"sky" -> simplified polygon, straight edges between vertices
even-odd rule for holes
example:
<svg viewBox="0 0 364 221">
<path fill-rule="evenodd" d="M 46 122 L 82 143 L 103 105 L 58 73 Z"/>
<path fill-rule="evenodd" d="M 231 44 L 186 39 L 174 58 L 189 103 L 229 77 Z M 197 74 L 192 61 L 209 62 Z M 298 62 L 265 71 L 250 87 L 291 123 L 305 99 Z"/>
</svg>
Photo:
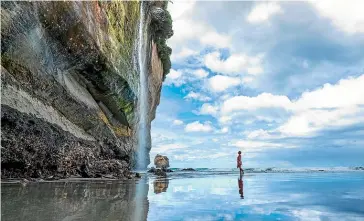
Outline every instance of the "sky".
<svg viewBox="0 0 364 221">
<path fill-rule="evenodd" d="M 243 167 L 332 167 L 364 165 L 364 12 L 364 1 L 359 0 L 343 1 L 268 2 L 214 1 L 174 1 L 167 6 L 173 19 L 174 36 L 167 41 L 173 51 L 171 56 L 172 68 L 163 85 L 160 104 L 157 110 L 156 118 L 152 123 L 152 138 L 151 163 L 156 154 L 166 155 L 170 160 L 170 167 L 229 168 L 236 168 L 237 151 L 242 151 Z"/>
</svg>

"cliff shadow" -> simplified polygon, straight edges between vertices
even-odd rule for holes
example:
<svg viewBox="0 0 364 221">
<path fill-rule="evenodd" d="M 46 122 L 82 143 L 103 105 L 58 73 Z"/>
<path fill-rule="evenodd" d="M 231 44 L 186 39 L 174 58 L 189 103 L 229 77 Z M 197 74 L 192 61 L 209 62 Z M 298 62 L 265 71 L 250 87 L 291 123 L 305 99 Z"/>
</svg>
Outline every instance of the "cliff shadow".
<svg viewBox="0 0 364 221">
<path fill-rule="evenodd" d="M 135 181 L 116 181 L 58 182 L 30 183 L 24 186 L 20 184 L 1 184 L 2 188 L 1 220 L 27 220 L 31 221 L 54 220 L 61 220 L 65 221 L 70 220 L 124 220 L 146 220 L 149 208 L 149 202 L 147 197 L 149 185 L 145 178 Z"/>
</svg>

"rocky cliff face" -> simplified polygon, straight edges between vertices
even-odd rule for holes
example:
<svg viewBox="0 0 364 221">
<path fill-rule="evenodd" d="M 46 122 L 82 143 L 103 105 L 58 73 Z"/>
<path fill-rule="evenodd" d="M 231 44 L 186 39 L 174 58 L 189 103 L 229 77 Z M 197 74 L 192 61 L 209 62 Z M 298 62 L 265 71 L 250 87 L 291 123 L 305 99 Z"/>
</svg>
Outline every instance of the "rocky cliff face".
<svg viewBox="0 0 364 221">
<path fill-rule="evenodd" d="M 140 14 L 140 3 L 131 1 L 123 2 L 1 2 L 1 72 L 2 86 L 1 115 L 2 177 L 37 177 L 46 178 L 51 176 L 66 177 L 72 175 L 80 175 L 84 177 L 99 177 L 110 173 L 118 177 L 130 176 L 130 170 L 133 166 L 137 145 L 139 85 L 139 74 L 136 49 Z M 147 56 L 148 60 L 149 108 L 147 126 L 150 130 L 150 123 L 154 118 L 159 99 L 163 79 L 167 72 L 165 58 L 165 39 L 172 35 L 164 2 L 147 2 L 145 6 L 148 42 Z M 150 136 L 148 136 L 146 149 L 150 150 Z"/>
</svg>

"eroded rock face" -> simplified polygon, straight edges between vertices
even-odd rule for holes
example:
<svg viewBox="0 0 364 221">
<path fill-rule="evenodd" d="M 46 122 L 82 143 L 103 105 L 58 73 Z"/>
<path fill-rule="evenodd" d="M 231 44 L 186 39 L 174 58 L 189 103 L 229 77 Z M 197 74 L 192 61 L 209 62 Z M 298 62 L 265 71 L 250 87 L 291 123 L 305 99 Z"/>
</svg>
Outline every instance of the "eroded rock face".
<svg viewBox="0 0 364 221">
<path fill-rule="evenodd" d="M 133 166 L 137 142 L 136 138 L 138 121 L 137 113 L 139 90 L 139 73 L 135 51 L 139 17 L 139 3 L 131 1 L 101 2 L 64 2 L 1 2 L 1 42 L 2 114 L 2 144 L 2 177 L 35 177 L 46 178 L 50 176 L 67 177 L 73 175 L 88 177 L 98 177 L 110 174 L 115 177 L 128 177 Z M 154 35 L 153 30 L 147 30 L 148 42 L 148 64 L 149 96 L 148 129 L 155 115 L 155 110 L 158 105 L 163 78 L 163 66 L 158 55 L 158 50 L 152 39 Z M 157 7 L 158 2 L 145 3 L 146 23 L 150 22 L 150 8 Z M 146 149 L 150 150 L 150 136 L 148 136 Z"/>
<path fill-rule="evenodd" d="M 164 169 L 169 167 L 169 160 L 167 156 L 163 156 L 158 154 L 155 156 L 154 163 L 156 167 L 156 168 L 160 168 Z"/>
</svg>

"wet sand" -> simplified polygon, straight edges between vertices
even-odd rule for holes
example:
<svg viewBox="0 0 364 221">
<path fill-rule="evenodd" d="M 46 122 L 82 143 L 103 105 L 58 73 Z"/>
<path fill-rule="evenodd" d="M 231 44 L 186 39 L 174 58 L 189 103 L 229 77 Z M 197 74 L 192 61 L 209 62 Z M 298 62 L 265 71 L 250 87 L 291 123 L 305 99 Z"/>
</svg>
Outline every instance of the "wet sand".
<svg viewBox="0 0 364 221">
<path fill-rule="evenodd" d="M 253 220 L 364 220 L 364 172 L 295 173 L 258 173 L 246 174 L 240 178 L 238 173 L 207 172 L 203 173 L 193 172 L 177 172 L 166 178 L 159 178 L 149 175 L 137 181 L 93 180 L 72 180 L 52 182 L 29 183 L 25 185 L 17 183 L 2 183 L 2 208 L 1 220 L 240 220 L 244 219 Z"/>
</svg>

